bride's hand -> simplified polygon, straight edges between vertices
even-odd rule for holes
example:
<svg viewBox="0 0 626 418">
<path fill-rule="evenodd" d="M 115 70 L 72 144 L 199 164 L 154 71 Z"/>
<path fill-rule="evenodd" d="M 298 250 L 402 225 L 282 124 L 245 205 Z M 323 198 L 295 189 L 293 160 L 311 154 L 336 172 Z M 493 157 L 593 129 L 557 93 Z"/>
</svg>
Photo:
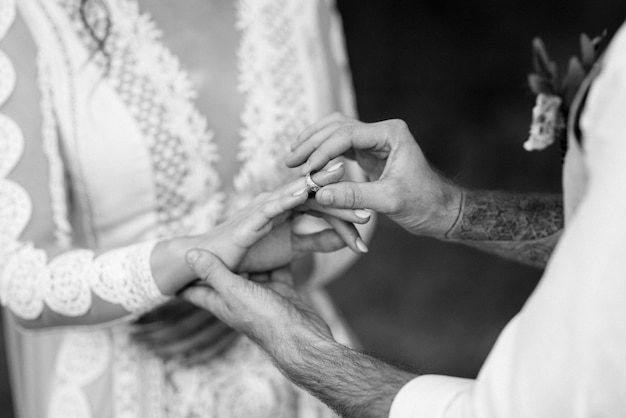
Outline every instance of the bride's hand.
<svg viewBox="0 0 626 418">
<path fill-rule="evenodd" d="M 326 208 L 318 206 L 312 197 L 307 203 L 298 209 L 307 214 L 324 218 L 330 227 L 326 229 L 312 233 L 297 233 L 294 228 L 297 217 L 287 219 L 282 223 L 274 227 L 271 232 L 257 242 L 246 254 L 236 272 L 243 273 L 254 273 L 271 271 L 289 265 L 305 256 L 315 253 L 333 252 L 348 246 L 359 252 L 364 252 L 368 250 L 353 223 L 363 224 L 369 221 L 370 213 L 366 211 L 360 217 L 355 215 L 352 210 L 339 213 L 335 212 L 331 215 L 327 213 Z"/>
<path fill-rule="evenodd" d="M 208 233 L 202 236 L 197 246 L 216 254 L 232 270 L 257 272 L 270 270 L 288 264 L 296 258 L 310 252 L 328 252 L 337 250 L 346 245 L 357 252 L 361 252 L 359 235 L 353 223 L 364 223 L 369 220 L 359 216 L 352 210 L 324 208 L 308 196 L 304 178 L 299 178 L 271 192 L 261 194 L 250 204 Z M 306 235 L 294 234 L 290 220 L 292 210 L 309 213 L 324 217 L 333 229 Z M 312 178 L 318 185 L 323 186 L 340 181 L 344 174 L 344 166 L 340 163 L 326 170 L 313 174 Z M 261 266 L 256 263 L 261 257 L 266 266 Z"/>
<path fill-rule="evenodd" d="M 308 210 L 308 189 L 303 176 L 273 191 L 260 194 L 249 204 L 236 212 L 225 221 L 206 233 L 192 237 L 182 237 L 158 243 L 152 255 L 153 272 L 157 272 L 155 279 L 160 290 L 165 294 L 174 294 L 196 279 L 195 274 L 184 262 L 186 252 L 194 248 L 204 249 L 218 256 L 225 265 L 233 271 L 237 271 L 244 257 L 253 246 L 272 231 L 274 227 L 279 225 L 289 218 L 294 209 Z M 355 219 L 359 218 L 352 209 L 341 209 L 332 216 L 322 213 L 336 232 L 326 232 L 305 238 L 298 237 L 290 243 L 302 246 L 311 245 L 322 240 L 324 245 L 330 241 L 329 247 L 334 248 L 337 241 L 335 235 L 339 235 L 349 247 L 358 252 L 361 241 L 355 227 L 350 222 L 337 218 Z M 313 181 L 322 186 L 337 182 L 344 176 L 344 169 L 340 163 L 326 170 L 312 174 Z M 181 261 L 172 264 L 172 255 L 177 255 L 173 258 Z"/>
</svg>

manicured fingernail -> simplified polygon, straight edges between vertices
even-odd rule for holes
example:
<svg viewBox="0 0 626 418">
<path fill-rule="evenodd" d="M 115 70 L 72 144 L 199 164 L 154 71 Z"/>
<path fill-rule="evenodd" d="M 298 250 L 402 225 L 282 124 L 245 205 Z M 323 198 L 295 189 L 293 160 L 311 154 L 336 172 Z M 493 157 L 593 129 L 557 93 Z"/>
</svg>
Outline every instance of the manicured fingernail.
<svg viewBox="0 0 626 418">
<path fill-rule="evenodd" d="M 317 193 L 316 194 L 316 198 L 318 202 L 319 203 L 323 205 L 329 205 L 333 203 L 334 199 L 333 195 L 330 191 L 326 190 L 322 190 Z"/>
<path fill-rule="evenodd" d="M 364 241 L 359 237 L 355 240 L 355 242 L 356 246 L 361 253 L 367 253 L 369 250 Z"/>
<path fill-rule="evenodd" d="M 296 197 L 301 196 L 307 193 L 308 189 L 307 188 L 303 188 L 293 193 L 293 196 Z"/>
<path fill-rule="evenodd" d="M 328 172 L 333 172 L 338 170 L 343 166 L 343 162 L 338 162 L 340 163 L 335 164 L 326 170 Z"/>
<path fill-rule="evenodd" d="M 190 250 L 192 251 L 188 251 L 186 255 L 186 260 L 189 265 L 193 265 L 197 260 L 199 257 L 199 252 L 195 250 Z"/>
<path fill-rule="evenodd" d="M 371 217 L 371 212 L 367 210 L 361 209 L 357 209 L 359 210 L 355 210 L 354 212 L 356 216 L 362 219 L 367 219 Z"/>
</svg>

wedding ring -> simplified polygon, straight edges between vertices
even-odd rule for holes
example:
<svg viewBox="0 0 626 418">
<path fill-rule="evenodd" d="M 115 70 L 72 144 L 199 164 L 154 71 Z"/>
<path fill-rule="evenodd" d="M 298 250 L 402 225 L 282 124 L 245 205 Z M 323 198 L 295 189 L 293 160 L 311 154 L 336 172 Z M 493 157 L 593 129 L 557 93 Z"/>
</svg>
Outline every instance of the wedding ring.
<svg viewBox="0 0 626 418">
<path fill-rule="evenodd" d="M 314 182 L 311 176 L 311 173 L 308 173 L 305 177 L 305 184 L 308 194 L 315 193 L 321 189 L 321 186 Z"/>
</svg>

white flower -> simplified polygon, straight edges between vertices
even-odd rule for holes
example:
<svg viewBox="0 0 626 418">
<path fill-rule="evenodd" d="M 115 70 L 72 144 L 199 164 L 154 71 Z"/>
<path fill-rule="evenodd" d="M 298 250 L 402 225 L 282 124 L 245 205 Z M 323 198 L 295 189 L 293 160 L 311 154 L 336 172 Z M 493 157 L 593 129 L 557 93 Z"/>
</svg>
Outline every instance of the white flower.
<svg viewBox="0 0 626 418">
<path fill-rule="evenodd" d="M 524 148 L 528 151 L 539 150 L 543 150 L 554 142 L 557 129 L 560 128 L 559 114 L 559 110 L 561 103 L 561 98 L 553 95 L 542 94 L 537 95 L 536 104 L 532 111 L 532 121 L 529 138 L 524 144 Z"/>
</svg>

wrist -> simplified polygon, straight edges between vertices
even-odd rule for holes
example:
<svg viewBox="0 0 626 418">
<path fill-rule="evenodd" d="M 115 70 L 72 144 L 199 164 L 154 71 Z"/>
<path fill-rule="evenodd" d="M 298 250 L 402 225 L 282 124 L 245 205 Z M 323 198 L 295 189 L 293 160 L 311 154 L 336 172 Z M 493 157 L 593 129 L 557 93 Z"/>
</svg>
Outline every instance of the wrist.
<svg viewBox="0 0 626 418">
<path fill-rule="evenodd" d="M 320 357 L 327 357 L 340 358 L 340 353 L 345 347 L 340 344 L 331 338 L 313 333 L 308 333 L 305 335 L 295 335 L 288 343 L 275 347 L 275 352 L 271 354 L 274 358 L 278 366 L 286 376 L 293 380 L 308 374 L 315 373 L 315 367 L 312 367 Z"/>
<path fill-rule="evenodd" d="M 440 228 L 438 230 L 438 238 L 449 238 L 450 234 L 454 231 L 457 225 L 460 221 L 463 215 L 463 211 L 466 193 L 466 190 L 453 184 L 450 184 L 445 210 L 441 211 L 443 215 L 439 224 Z"/>
<path fill-rule="evenodd" d="M 199 247 L 200 241 L 197 237 L 176 237 L 159 242 L 155 247 L 152 253 L 151 260 L 152 271 L 157 285 L 164 295 L 173 295 L 181 289 L 197 278 L 197 274 L 188 266 L 185 256 L 190 249 Z"/>
<path fill-rule="evenodd" d="M 464 197 L 464 189 L 450 182 L 443 180 L 440 185 L 436 193 L 435 204 L 430 206 L 430 213 L 427 217 L 427 230 L 426 234 L 439 239 L 447 238 L 449 231 L 453 230 L 462 212 L 462 204 Z"/>
</svg>

